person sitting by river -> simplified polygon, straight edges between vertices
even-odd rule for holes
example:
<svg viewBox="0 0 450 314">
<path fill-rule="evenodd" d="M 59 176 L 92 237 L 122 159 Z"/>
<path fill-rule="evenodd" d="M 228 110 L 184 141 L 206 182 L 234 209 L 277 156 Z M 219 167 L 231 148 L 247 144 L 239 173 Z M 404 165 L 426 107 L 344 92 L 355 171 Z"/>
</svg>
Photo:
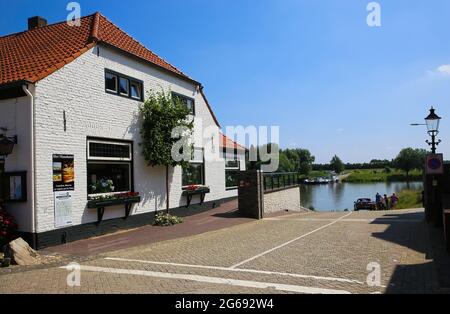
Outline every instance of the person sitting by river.
<svg viewBox="0 0 450 314">
<path fill-rule="evenodd" d="M 387 195 L 388 194 L 384 194 L 384 200 L 385 206 L 385 210 L 390 210 L 391 208 L 389 199 Z"/>
<path fill-rule="evenodd" d="M 398 203 L 399 199 L 397 195 L 395 194 L 397 193 L 393 193 L 393 195 L 391 197 L 392 208 L 394 209 Z"/>
<path fill-rule="evenodd" d="M 382 208 L 382 198 L 380 194 L 378 193 L 377 193 L 375 198 L 377 209 L 377 210 L 381 210 Z"/>
</svg>

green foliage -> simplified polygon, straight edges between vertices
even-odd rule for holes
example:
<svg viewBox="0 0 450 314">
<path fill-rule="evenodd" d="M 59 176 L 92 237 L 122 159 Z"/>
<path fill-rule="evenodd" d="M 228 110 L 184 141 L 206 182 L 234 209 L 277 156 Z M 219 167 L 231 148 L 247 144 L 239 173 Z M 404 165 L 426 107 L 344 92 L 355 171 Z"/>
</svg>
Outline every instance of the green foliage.
<svg viewBox="0 0 450 314">
<path fill-rule="evenodd" d="M 280 172 L 296 172 L 307 177 L 312 170 L 312 165 L 315 161 L 315 157 L 311 154 L 309 150 L 305 149 L 288 149 L 280 151 Z M 286 160 L 290 163 L 283 163 L 282 160 Z"/>
<path fill-rule="evenodd" d="M 182 137 L 181 135 L 173 137 L 171 132 L 179 127 L 184 130 L 185 134 L 192 134 L 194 125 L 192 120 L 187 119 L 191 111 L 182 102 L 180 99 L 172 97 L 172 93 L 162 91 L 149 93 L 146 101 L 139 109 L 140 116 L 142 121 L 141 134 L 142 141 L 140 144 L 142 148 L 142 154 L 149 166 L 186 166 L 187 160 L 175 161 L 172 157 L 172 147 L 177 143 L 183 143 L 185 148 L 189 146 L 188 142 L 189 136 Z"/>
<path fill-rule="evenodd" d="M 345 166 L 341 159 L 336 155 L 335 155 L 330 162 L 331 169 L 337 173 L 339 174 L 341 173 L 345 170 Z"/>
<path fill-rule="evenodd" d="M 406 176 L 409 177 L 409 173 L 413 170 L 418 169 L 423 169 L 427 153 L 426 150 L 422 149 L 404 148 L 406 149 L 401 150 L 394 162 L 395 166 L 400 169 L 406 172 Z"/>
<path fill-rule="evenodd" d="M 160 213 L 155 216 L 154 226 L 172 226 L 174 225 L 183 223 L 183 219 L 180 217 L 175 216 L 168 214 L 162 213 Z"/>
<path fill-rule="evenodd" d="M 411 181 L 420 181 L 422 178 L 422 172 L 419 170 L 414 170 L 410 172 L 409 177 L 407 177 L 405 173 L 400 170 L 391 168 L 389 172 L 379 170 L 375 173 L 371 170 L 358 170 L 352 171 L 348 177 L 344 179 L 344 182 L 351 183 L 361 183 L 384 182 L 402 182 L 410 180 Z"/>
<path fill-rule="evenodd" d="M 421 191 L 408 190 L 404 190 L 397 194 L 398 198 L 399 196 L 399 201 L 395 209 L 408 209 L 421 208 L 423 207 L 422 200 L 422 195 Z"/>
</svg>

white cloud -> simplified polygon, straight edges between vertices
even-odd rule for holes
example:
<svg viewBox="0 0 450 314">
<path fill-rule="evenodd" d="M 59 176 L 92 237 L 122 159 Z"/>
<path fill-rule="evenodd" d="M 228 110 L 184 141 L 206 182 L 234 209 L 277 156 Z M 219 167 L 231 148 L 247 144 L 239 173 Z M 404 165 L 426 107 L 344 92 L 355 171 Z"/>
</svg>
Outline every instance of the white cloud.
<svg viewBox="0 0 450 314">
<path fill-rule="evenodd" d="M 339 133 L 342 133 L 346 130 L 342 128 L 338 128 L 336 131 Z"/>
<path fill-rule="evenodd" d="M 434 70 L 430 71 L 428 71 L 428 75 L 433 78 L 437 77 L 441 77 L 446 76 L 444 77 L 450 76 L 450 64 L 445 64 L 438 67 Z"/>
<path fill-rule="evenodd" d="M 438 67 L 437 71 L 440 73 L 448 75 L 450 75 L 450 64 L 445 64 L 447 65 L 442 65 Z"/>
</svg>

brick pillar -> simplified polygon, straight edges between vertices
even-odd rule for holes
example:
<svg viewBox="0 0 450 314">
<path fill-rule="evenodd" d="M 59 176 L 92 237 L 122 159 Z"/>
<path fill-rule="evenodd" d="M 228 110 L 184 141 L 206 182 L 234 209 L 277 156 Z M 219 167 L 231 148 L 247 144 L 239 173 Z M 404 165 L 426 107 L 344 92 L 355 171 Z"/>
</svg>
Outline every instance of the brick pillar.
<svg viewBox="0 0 450 314">
<path fill-rule="evenodd" d="M 260 219 L 264 218 L 264 199 L 263 176 L 261 171 L 257 170 L 239 171 L 239 184 L 238 195 L 239 211 L 241 216 L 256 219 Z"/>
</svg>

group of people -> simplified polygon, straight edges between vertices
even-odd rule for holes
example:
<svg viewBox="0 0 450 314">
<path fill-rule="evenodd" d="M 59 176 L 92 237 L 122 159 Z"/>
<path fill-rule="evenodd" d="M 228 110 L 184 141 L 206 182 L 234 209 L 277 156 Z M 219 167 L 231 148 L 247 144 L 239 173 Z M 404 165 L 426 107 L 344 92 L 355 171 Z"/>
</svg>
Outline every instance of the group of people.
<svg viewBox="0 0 450 314">
<path fill-rule="evenodd" d="M 377 210 L 387 210 L 394 209 L 398 203 L 399 199 L 395 192 L 394 194 L 390 197 L 388 197 L 385 193 L 383 197 L 381 194 L 377 193 L 376 196 L 376 202 Z"/>
</svg>

